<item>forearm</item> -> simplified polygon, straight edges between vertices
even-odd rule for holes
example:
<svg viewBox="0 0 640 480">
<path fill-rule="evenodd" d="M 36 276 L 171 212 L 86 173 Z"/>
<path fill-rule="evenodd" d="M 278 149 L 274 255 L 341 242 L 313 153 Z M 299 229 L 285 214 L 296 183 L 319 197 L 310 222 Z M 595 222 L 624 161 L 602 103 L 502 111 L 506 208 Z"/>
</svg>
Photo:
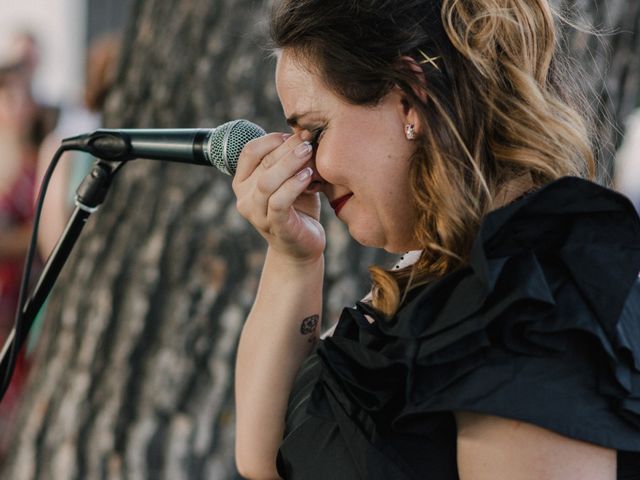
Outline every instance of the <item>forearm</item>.
<svg viewBox="0 0 640 480">
<path fill-rule="evenodd" d="M 319 334 L 319 320 L 321 315 L 324 257 L 299 265 L 269 249 L 255 302 L 243 330 L 239 346 L 236 370 L 237 435 L 236 454 L 239 469 L 242 474 L 250 478 L 276 478 L 275 461 L 284 430 L 284 417 L 291 386 L 301 363 L 309 353 Z"/>
</svg>

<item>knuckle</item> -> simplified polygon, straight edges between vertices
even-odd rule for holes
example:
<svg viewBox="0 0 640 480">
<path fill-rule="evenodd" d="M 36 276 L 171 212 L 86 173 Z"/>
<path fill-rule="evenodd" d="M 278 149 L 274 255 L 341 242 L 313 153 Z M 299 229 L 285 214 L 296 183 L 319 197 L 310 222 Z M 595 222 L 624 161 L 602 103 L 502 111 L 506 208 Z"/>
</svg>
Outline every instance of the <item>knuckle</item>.
<svg viewBox="0 0 640 480">
<path fill-rule="evenodd" d="M 263 176 L 258 179 L 256 186 L 258 192 L 264 195 L 269 195 L 271 192 L 271 186 L 269 181 Z"/>
<path fill-rule="evenodd" d="M 269 201 L 268 203 L 268 207 L 269 211 L 274 213 L 279 214 L 283 212 L 287 209 L 287 206 L 281 199 L 272 197 Z"/>
<path fill-rule="evenodd" d="M 254 139 L 250 141 L 244 146 L 244 147 L 241 153 L 241 155 L 247 156 L 250 157 L 256 157 L 258 154 L 257 149 L 258 151 L 258 144 L 257 140 L 260 140 L 258 139 Z"/>
<path fill-rule="evenodd" d="M 231 185 L 232 190 L 237 198 L 239 195 L 240 181 L 237 177 L 233 177 L 231 184 Z"/>
<path fill-rule="evenodd" d="M 261 160 L 260 165 L 260 166 L 267 169 L 272 166 L 273 163 L 271 155 L 267 155 Z"/>
<path fill-rule="evenodd" d="M 241 155 L 247 156 L 253 158 L 257 158 L 264 157 L 266 154 L 279 146 L 281 142 L 280 137 L 276 134 L 268 134 L 268 135 L 253 139 L 246 143 L 241 153 Z"/>
<path fill-rule="evenodd" d="M 236 209 L 242 216 L 246 218 L 250 209 L 247 208 L 247 203 L 245 199 L 243 198 L 237 198 L 236 201 Z"/>
</svg>

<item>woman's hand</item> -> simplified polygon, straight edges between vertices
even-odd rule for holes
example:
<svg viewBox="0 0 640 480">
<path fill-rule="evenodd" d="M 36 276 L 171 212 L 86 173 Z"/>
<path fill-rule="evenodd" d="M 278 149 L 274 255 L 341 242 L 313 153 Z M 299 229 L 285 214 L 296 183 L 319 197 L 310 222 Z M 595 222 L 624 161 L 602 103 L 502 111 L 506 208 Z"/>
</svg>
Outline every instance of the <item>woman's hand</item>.
<svg viewBox="0 0 640 480">
<path fill-rule="evenodd" d="M 250 222 L 267 241 L 271 249 L 298 262 L 306 262 L 316 260 L 322 255 L 326 244 L 324 229 L 319 222 L 320 202 L 318 193 L 305 192 L 312 181 L 313 171 L 311 167 L 312 146 L 298 135 L 291 136 L 273 133 L 251 141 L 245 147 L 240 156 L 236 173 L 232 185 L 237 198 L 237 210 Z"/>
</svg>

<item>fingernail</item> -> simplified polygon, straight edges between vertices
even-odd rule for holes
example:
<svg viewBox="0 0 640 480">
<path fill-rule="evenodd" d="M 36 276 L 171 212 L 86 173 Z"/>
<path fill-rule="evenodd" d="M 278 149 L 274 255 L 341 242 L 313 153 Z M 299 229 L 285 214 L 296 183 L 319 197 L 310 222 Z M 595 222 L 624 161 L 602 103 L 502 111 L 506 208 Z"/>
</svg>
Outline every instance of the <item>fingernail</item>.
<svg viewBox="0 0 640 480">
<path fill-rule="evenodd" d="M 285 141 L 289 139 L 292 135 L 293 134 L 284 133 L 286 134 L 282 134 L 282 138 L 284 142 Z"/>
<path fill-rule="evenodd" d="M 303 142 L 302 144 L 298 145 L 294 151 L 297 156 L 301 158 L 303 158 L 309 155 L 312 150 L 312 146 L 310 142 Z"/>
<path fill-rule="evenodd" d="M 313 173 L 313 172 L 312 168 L 308 167 L 306 167 L 306 168 L 297 173 L 296 176 L 300 181 L 304 181 L 308 179 Z"/>
</svg>

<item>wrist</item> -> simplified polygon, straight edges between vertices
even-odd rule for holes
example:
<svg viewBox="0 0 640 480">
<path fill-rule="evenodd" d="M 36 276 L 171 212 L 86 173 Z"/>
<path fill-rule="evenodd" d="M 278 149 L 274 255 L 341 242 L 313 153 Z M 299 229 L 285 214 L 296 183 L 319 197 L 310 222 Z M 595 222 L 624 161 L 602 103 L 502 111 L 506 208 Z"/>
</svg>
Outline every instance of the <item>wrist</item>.
<svg viewBox="0 0 640 480">
<path fill-rule="evenodd" d="M 266 263 L 273 265 L 277 265 L 281 268 L 295 272 L 296 271 L 304 271 L 315 270 L 319 268 L 324 269 L 324 253 L 320 253 L 319 255 L 300 257 L 284 253 L 270 246 L 267 251 Z"/>
</svg>

